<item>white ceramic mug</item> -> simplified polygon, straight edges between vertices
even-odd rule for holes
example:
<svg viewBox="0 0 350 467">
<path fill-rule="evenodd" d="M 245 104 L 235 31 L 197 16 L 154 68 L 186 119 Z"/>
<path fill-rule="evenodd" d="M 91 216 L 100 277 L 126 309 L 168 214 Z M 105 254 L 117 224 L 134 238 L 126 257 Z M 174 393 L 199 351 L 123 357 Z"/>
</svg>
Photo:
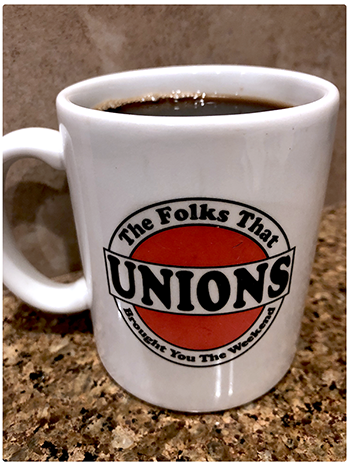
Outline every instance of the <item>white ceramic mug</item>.
<svg viewBox="0 0 350 467">
<path fill-rule="evenodd" d="M 323 79 L 296 72 L 258 67 L 217 65 L 160 68 L 118 73 L 87 80 L 69 87 L 59 94 L 57 100 L 59 131 L 35 128 L 19 130 L 4 136 L 4 173 L 20 157 L 34 156 L 67 173 L 85 277 L 72 284 L 62 285 L 49 280 L 33 268 L 17 249 L 6 221 L 4 225 L 4 283 L 18 296 L 31 305 L 47 311 L 68 313 L 90 308 L 97 347 L 101 360 L 112 377 L 129 392 L 148 402 L 174 410 L 199 412 L 223 410 L 251 401 L 271 389 L 286 373 L 294 357 L 327 182 L 335 130 L 339 97 L 336 87 Z M 164 117 L 113 114 L 92 109 L 106 99 L 128 99 L 150 94 L 169 93 L 175 90 L 250 97 L 288 103 L 290 108 L 250 114 L 222 116 Z"/>
</svg>

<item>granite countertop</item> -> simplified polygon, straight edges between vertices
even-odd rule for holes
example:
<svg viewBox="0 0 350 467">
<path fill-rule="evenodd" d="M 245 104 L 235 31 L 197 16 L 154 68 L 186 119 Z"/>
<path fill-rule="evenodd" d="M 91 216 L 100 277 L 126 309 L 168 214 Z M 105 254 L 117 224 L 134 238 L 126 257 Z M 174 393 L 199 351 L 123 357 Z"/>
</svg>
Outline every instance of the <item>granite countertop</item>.
<svg viewBox="0 0 350 467">
<path fill-rule="evenodd" d="M 3 458 L 7 461 L 340 461 L 346 460 L 345 336 L 345 206 L 324 210 L 324 212 L 297 353 L 291 368 L 282 381 L 266 395 L 255 401 L 238 408 L 210 414 L 186 414 L 164 410 L 140 401 L 126 392 L 110 379 L 99 360 L 95 347 L 89 311 L 73 315 L 51 315 L 28 306 L 5 289 L 3 315 L 4 319 L 3 390 Z"/>
</svg>

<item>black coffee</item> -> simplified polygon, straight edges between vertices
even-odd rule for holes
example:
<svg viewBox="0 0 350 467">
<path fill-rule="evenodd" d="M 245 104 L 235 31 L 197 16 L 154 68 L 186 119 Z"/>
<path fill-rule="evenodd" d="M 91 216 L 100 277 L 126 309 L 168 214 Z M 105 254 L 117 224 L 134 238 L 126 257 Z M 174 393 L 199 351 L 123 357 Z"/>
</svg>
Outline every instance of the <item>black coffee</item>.
<svg viewBox="0 0 350 467">
<path fill-rule="evenodd" d="M 223 115 L 242 114 L 275 110 L 289 107 L 288 105 L 279 103 L 255 99 L 241 98 L 234 96 L 202 96 L 182 97 L 162 97 L 139 101 L 125 103 L 121 103 L 110 101 L 97 107 L 98 110 L 114 113 L 153 116 L 204 116 Z"/>
</svg>

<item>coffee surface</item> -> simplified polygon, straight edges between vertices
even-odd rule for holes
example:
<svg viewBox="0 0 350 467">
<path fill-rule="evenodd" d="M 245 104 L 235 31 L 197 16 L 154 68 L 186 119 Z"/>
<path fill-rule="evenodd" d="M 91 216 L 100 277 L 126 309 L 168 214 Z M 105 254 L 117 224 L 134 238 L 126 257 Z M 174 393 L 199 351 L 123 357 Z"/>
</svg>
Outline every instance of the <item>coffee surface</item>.
<svg viewBox="0 0 350 467">
<path fill-rule="evenodd" d="M 236 97 L 237 96 L 202 96 L 178 97 L 171 97 L 173 96 L 141 100 L 133 102 L 121 103 L 110 101 L 97 107 L 98 110 L 114 113 L 153 116 L 202 116 L 225 115 L 242 114 L 267 111 L 280 109 L 289 107 L 287 105 L 269 101 Z"/>
</svg>

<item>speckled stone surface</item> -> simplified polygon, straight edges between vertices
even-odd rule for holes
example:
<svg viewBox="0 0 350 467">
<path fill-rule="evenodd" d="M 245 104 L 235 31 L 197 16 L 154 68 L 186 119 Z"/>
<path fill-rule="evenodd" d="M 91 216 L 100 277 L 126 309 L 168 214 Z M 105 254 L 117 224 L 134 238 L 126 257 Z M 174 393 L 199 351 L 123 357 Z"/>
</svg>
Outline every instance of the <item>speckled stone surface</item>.
<svg viewBox="0 0 350 467">
<path fill-rule="evenodd" d="M 110 379 L 99 360 L 94 343 L 89 312 L 85 312 L 72 316 L 47 314 L 27 306 L 5 289 L 4 296 L 4 314 L 3 459 L 9 461 L 344 461 L 346 457 L 345 340 L 345 206 L 325 210 L 320 231 L 316 257 L 310 284 L 297 354 L 289 372 L 273 390 L 258 400 L 241 407 L 212 414 L 187 414 L 168 411 L 147 404 L 128 394 Z"/>
</svg>

